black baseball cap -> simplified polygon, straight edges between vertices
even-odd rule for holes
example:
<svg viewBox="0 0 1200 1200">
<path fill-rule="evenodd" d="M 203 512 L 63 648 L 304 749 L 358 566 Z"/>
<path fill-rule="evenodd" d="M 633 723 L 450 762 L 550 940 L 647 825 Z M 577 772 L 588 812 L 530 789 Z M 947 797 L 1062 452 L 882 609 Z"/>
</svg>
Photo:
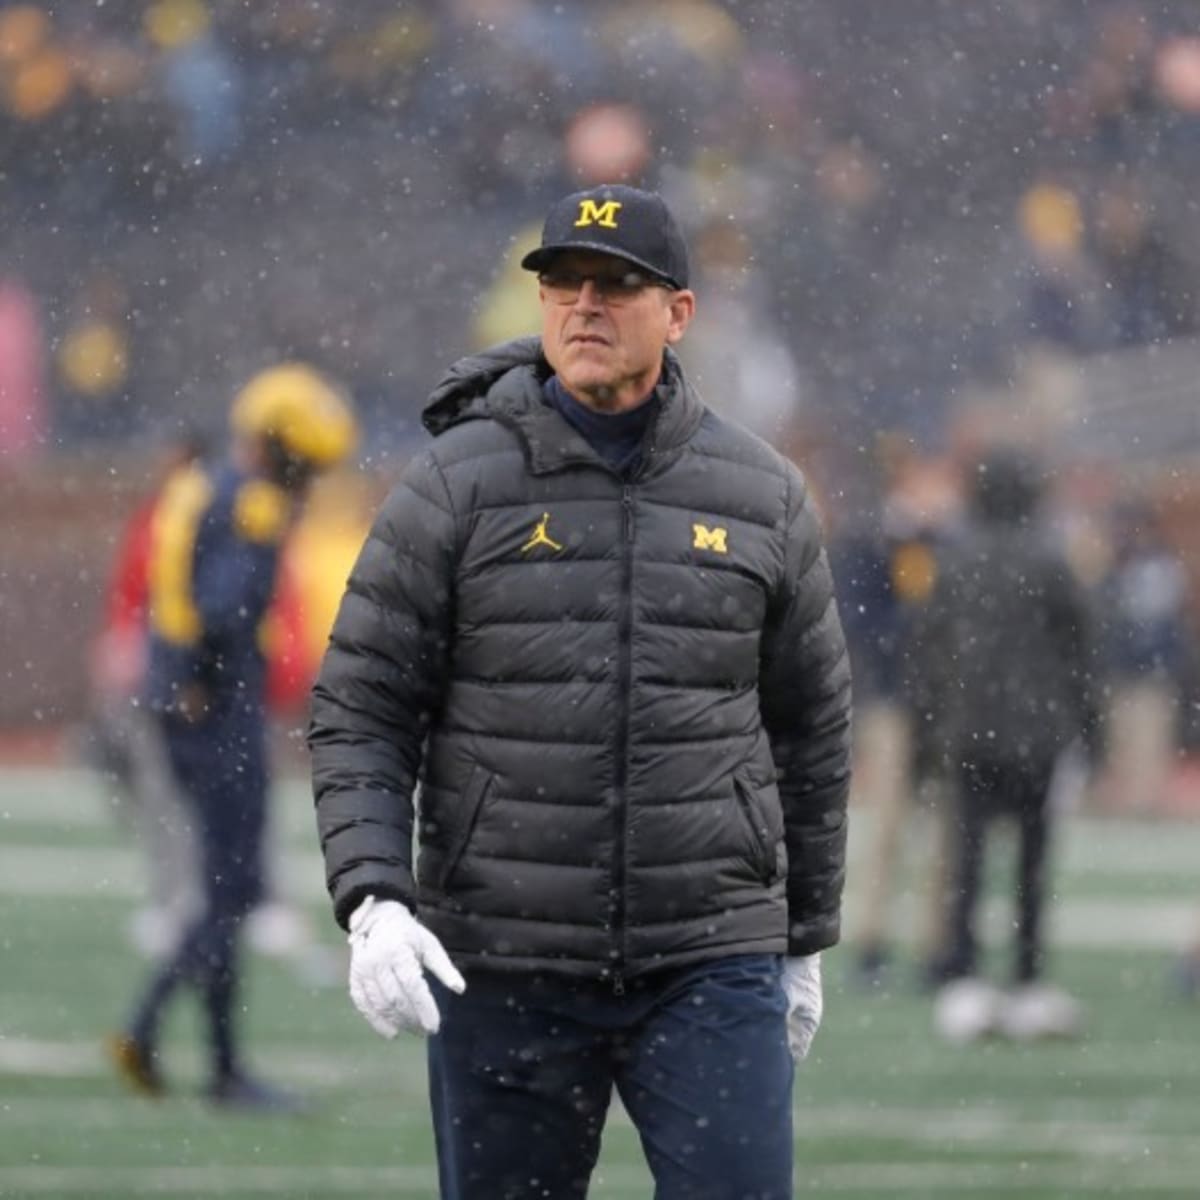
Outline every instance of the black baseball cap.
<svg viewBox="0 0 1200 1200">
<path fill-rule="evenodd" d="M 527 254 L 520 263 L 525 270 L 543 272 L 559 253 L 570 250 L 592 251 L 618 256 L 678 289 L 687 288 L 689 275 L 687 247 L 677 222 L 660 195 L 623 185 L 603 185 L 565 197 L 552 206 L 544 223 L 541 246 Z"/>
</svg>

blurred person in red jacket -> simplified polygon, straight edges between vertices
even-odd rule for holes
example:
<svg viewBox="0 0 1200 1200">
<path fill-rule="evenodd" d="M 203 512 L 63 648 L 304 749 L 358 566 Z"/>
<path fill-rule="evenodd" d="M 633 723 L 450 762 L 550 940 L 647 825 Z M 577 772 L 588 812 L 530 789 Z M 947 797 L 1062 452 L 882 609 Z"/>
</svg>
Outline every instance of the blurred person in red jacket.
<svg viewBox="0 0 1200 1200">
<path fill-rule="evenodd" d="M 110 801 L 134 835 L 146 867 L 146 896 L 131 920 L 130 937 L 140 952 L 163 954 L 198 901 L 190 823 L 179 797 L 156 724 L 139 699 L 146 671 L 149 564 L 154 516 L 164 485 L 175 472 L 204 456 L 205 441 L 197 432 L 184 431 L 163 449 L 152 487 L 134 509 L 119 536 L 104 603 L 102 625 L 89 651 L 91 698 L 85 752 L 111 789 Z"/>
<path fill-rule="evenodd" d="M 144 700 L 161 736 L 173 778 L 193 824 L 201 902 L 177 937 L 168 956 L 147 980 L 122 1031 L 108 1042 L 111 1057 L 126 1082 L 146 1095 L 165 1093 L 159 1048 L 163 1016 L 182 984 L 196 989 L 205 1011 L 209 1076 L 206 1098 L 227 1109 L 294 1112 L 296 1101 L 249 1073 L 237 1033 L 242 935 L 247 916 L 264 898 L 268 791 L 266 618 L 274 595 L 281 550 L 314 477 L 348 458 L 357 438 L 356 422 L 339 389 L 304 363 L 287 363 L 258 373 L 239 393 L 231 409 L 232 447 L 223 462 L 191 464 L 171 474 L 153 511 L 148 559 L 149 601 Z"/>
<path fill-rule="evenodd" d="M 150 559 L 153 522 L 164 484 L 177 471 L 204 457 L 206 443 L 201 434 L 185 431 L 164 447 L 154 483 L 130 515 L 119 536 L 103 608 L 102 624 L 90 650 L 91 708 L 83 753 L 104 777 L 117 818 L 132 832 L 145 866 L 145 894 L 129 925 L 130 940 L 141 953 L 156 957 L 165 953 L 200 902 L 190 819 L 173 780 L 157 725 L 140 701 L 146 667 Z M 307 519 L 284 547 L 264 631 L 267 710 L 277 722 L 302 721 L 333 612 L 316 572 L 344 567 L 336 582 L 347 576 L 357 546 L 332 548 L 305 530 Z M 305 917 L 277 895 L 268 880 L 264 898 L 247 920 L 247 939 L 254 950 L 277 957 L 294 957 L 306 981 L 324 980 L 327 968 Z"/>
</svg>

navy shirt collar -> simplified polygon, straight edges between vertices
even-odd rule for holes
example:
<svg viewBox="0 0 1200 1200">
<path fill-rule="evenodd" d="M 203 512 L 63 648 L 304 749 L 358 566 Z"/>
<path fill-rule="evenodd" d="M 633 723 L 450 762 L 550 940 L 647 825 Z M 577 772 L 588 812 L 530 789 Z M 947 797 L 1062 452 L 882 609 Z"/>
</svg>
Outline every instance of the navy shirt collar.
<svg viewBox="0 0 1200 1200">
<path fill-rule="evenodd" d="M 581 403 L 570 394 L 555 374 L 543 383 L 543 394 L 548 404 L 557 410 L 607 464 L 622 474 L 631 474 L 640 462 L 645 436 L 660 406 L 656 391 L 652 391 L 645 401 L 635 408 L 615 413 L 600 412 Z"/>
</svg>

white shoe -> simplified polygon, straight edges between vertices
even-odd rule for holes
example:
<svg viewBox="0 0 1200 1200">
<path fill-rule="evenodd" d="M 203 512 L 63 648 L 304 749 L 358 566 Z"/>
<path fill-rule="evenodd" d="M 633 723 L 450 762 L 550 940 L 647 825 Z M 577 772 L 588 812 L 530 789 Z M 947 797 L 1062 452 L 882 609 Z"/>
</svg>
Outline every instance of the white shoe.
<svg viewBox="0 0 1200 1200">
<path fill-rule="evenodd" d="M 951 981 L 941 988 L 935 998 L 933 1019 L 935 1031 L 945 1040 L 955 1044 L 964 1045 L 981 1039 L 997 1031 L 1002 995 L 997 988 L 983 980 L 971 976 Z"/>
<path fill-rule="evenodd" d="M 295 955 L 310 942 L 310 931 L 307 918 L 301 911 L 287 904 L 277 901 L 269 901 L 252 910 L 246 921 L 246 938 L 249 945 L 254 951 L 270 957 L 285 958 Z"/>
<path fill-rule="evenodd" d="M 1016 988 L 1003 999 L 1000 1011 L 1000 1029 L 1006 1036 L 1019 1041 L 1030 1041 L 1047 1038 L 1075 1038 L 1083 1032 L 1084 1016 L 1081 1004 L 1061 988 L 1049 984 L 1034 982 Z"/>
<path fill-rule="evenodd" d="M 154 959 L 162 958 L 177 946 L 181 930 L 181 922 L 176 914 L 164 908 L 147 906 L 135 910 L 129 919 L 127 929 L 129 941 L 141 956 Z"/>
</svg>

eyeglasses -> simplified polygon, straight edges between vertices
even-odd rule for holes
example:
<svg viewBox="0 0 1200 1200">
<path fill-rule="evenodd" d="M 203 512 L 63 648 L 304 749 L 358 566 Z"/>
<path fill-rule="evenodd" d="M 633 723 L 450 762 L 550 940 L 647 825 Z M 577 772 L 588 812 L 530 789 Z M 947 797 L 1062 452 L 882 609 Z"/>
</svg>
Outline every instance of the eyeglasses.
<svg viewBox="0 0 1200 1200">
<path fill-rule="evenodd" d="M 547 298 L 554 303 L 564 305 L 576 303 L 585 282 L 590 280 L 597 296 L 607 304 L 617 306 L 631 302 L 648 287 L 660 287 L 670 290 L 672 285 L 638 271 L 630 271 L 618 274 L 557 270 L 540 274 L 538 278 Z"/>
</svg>

